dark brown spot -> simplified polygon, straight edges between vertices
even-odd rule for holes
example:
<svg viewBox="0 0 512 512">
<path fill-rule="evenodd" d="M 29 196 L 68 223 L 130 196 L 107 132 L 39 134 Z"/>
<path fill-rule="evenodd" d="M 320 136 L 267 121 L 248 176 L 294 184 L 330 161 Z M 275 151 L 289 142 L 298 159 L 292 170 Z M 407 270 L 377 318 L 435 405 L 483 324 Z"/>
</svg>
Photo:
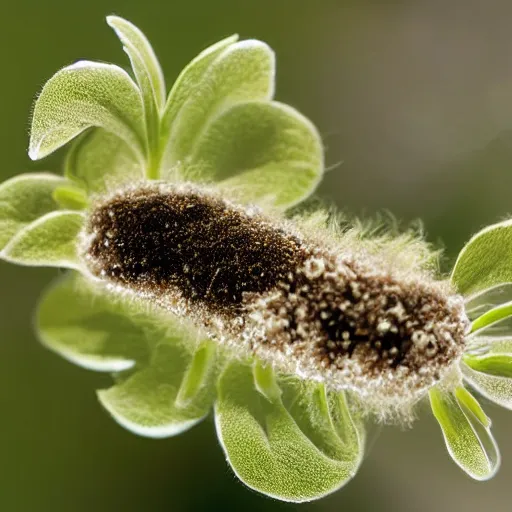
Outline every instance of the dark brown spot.
<svg viewBox="0 0 512 512">
<path fill-rule="evenodd" d="M 303 257 L 302 244 L 297 238 L 240 209 L 229 207 L 220 199 L 187 190 L 163 193 L 152 187 L 114 197 L 96 208 L 89 219 L 87 231 L 94 236 L 88 252 L 95 273 L 122 284 L 158 293 L 177 288 L 185 299 L 200 302 L 212 309 L 235 307 L 241 304 L 244 292 L 260 293 L 272 288 L 297 266 Z"/>
</svg>

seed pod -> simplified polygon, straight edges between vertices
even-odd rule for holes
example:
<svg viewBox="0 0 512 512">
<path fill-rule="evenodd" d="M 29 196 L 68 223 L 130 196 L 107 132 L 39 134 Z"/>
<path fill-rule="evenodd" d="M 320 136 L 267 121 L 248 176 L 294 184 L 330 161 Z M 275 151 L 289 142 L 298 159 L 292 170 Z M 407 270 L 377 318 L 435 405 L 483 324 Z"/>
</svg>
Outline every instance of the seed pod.
<svg viewBox="0 0 512 512">
<path fill-rule="evenodd" d="M 444 283 L 436 281 L 423 272 L 413 273 L 394 268 L 388 261 L 352 247 L 337 249 L 301 233 L 295 225 L 265 217 L 253 208 L 233 204 L 207 190 L 183 185 L 154 184 L 122 190 L 96 203 L 90 211 L 83 237 L 82 254 L 91 275 L 179 315 L 190 317 L 208 331 L 208 335 L 243 355 L 255 354 L 279 370 L 326 383 L 332 388 L 354 390 L 370 402 L 385 403 L 392 409 L 413 401 L 443 377 L 461 356 L 468 324 L 461 299 Z"/>
</svg>

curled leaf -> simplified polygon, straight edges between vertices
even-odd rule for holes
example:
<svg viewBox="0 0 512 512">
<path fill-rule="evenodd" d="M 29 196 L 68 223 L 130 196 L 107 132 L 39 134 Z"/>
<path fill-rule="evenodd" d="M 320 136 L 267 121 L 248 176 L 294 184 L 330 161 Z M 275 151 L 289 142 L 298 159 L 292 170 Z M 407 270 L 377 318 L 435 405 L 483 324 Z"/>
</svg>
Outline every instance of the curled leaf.
<svg viewBox="0 0 512 512">
<path fill-rule="evenodd" d="M 103 193 L 108 191 L 110 187 L 141 181 L 144 177 L 144 163 L 139 160 L 136 154 L 125 141 L 116 135 L 101 128 L 87 130 L 74 141 L 66 158 L 65 169 L 66 176 L 71 180 L 81 185 L 90 193 Z"/>
<path fill-rule="evenodd" d="M 502 304 L 487 311 L 473 321 L 471 328 L 471 332 L 474 333 L 487 327 L 492 324 L 495 324 L 507 318 L 512 316 L 512 302 L 507 302 L 509 303 Z"/>
<path fill-rule="evenodd" d="M 460 253 L 456 262 L 450 279 L 455 285 L 460 293 L 466 296 L 471 296 L 493 287 L 506 283 L 512 282 L 512 259 L 510 255 L 512 251 L 512 219 L 488 227 L 473 236 Z"/>
<path fill-rule="evenodd" d="M 107 17 L 107 23 L 113 28 L 123 45 L 126 52 L 129 56 L 136 79 L 143 96 L 146 113 L 153 112 L 158 116 L 158 110 L 164 107 L 166 92 L 164 77 L 160 65 L 152 47 L 143 32 L 130 22 L 120 17 L 111 15 Z"/>
<path fill-rule="evenodd" d="M 179 112 L 173 120 L 167 143 L 167 152 L 171 159 L 167 163 L 171 165 L 186 161 L 187 157 L 193 153 L 198 140 L 209 124 L 225 110 L 236 103 L 253 100 L 270 100 L 274 91 L 274 75 L 275 59 L 272 50 L 264 43 L 252 39 L 228 45 L 205 70 L 196 86 L 190 90 L 186 100 L 179 108 Z M 169 102 L 162 123 L 164 127 L 170 123 L 169 116 L 176 111 Z"/>
<path fill-rule="evenodd" d="M 17 176 L 6 181 L 0 185 L 0 250 L 4 248 L 11 238 L 22 229 L 40 217 L 59 208 L 53 194 L 56 189 L 66 184 L 67 180 L 61 177 L 48 173 L 31 173 Z"/>
<path fill-rule="evenodd" d="M 194 174 L 193 178 L 220 182 L 220 186 L 234 190 L 241 200 L 262 202 L 278 208 L 287 208 L 305 199 L 315 189 L 322 177 L 323 171 L 323 149 L 320 137 L 315 128 L 307 119 L 291 107 L 275 102 L 258 102 L 254 101 L 237 104 L 225 111 L 211 123 L 198 141 L 194 152 L 189 159 Z"/>
<path fill-rule="evenodd" d="M 83 223 L 83 216 L 80 212 L 63 210 L 48 213 L 25 227 L 13 237 L 0 253 L 0 258 L 13 263 L 31 266 L 45 266 L 71 268 L 79 269 L 81 265 L 77 253 L 77 237 Z"/>
<path fill-rule="evenodd" d="M 71 182 L 56 188 L 53 193 L 53 197 L 56 203 L 60 205 L 60 208 L 72 210 L 83 210 L 87 205 L 88 199 L 86 194 L 83 189 L 73 185 Z"/>
<path fill-rule="evenodd" d="M 485 354 L 479 355 L 466 354 L 464 357 L 464 362 L 461 367 L 464 377 L 470 385 L 485 397 L 502 406 L 508 409 L 512 409 L 512 340 L 509 339 L 504 342 L 491 345 L 491 350 Z"/>
<path fill-rule="evenodd" d="M 434 387 L 430 392 L 430 400 L 433 413 L 440 425 L 448 451 L 453 459 L 468 475 L 477 480 L 486 480 L 492 477 L 498 469 L 500 464 L 500 455 L 495 441 L 490 431 L 490 421 L 472 395 L 463 388 L 457 388 L 453 394 Z"/>
<path fill-rule="evenodd" d="M 78 274 L 67 276 L 49 289 L 42 298 L 37 313 L 37 327 L 39 336 L 44 345 L 76 364 L 95 371 L 116 372 L 116 384 L 108 389 L 98 391 L 99 400 L 119 424 L 137 434 L 150 437 L 164 437 L 174 435 L 187 429 L 202 419 L 211 408 L 215 395 L 215 380 L 220 362 L 215 345 L 210 341 L 198 342 L 196 333 L 173 316 L 112 295 L 101 287 L 92 284 Z"/>
<path fill-rule="evenodd" d="M 510 283 L 503 283 L 484 290 L 470 297 L 466 302 L 465 309 L 468 316 L 471 320 L 473 320 L 490 310 L 507 303 L 512 302 L 512 282 Z"/>
<path fill-rule="evenodd" d="M 144 155 L 145 133 L 140 93 L 136 85 L 125 71 L 114 65 L 85 61 L 80 61 L 57 72 L 45 85 L 34 106 L 29 147 L 29 157 L 35 160 L 42 158 L 59 148 L 91 126 L 101 127 L 123 139 L 137 152 Z"/>
<path fill-rule="evenodd" d="M 190 350 L 190 345 L 197 346 L 192 340 L 184 339 L 184 333 L 179 331 L 170 331 L 156 343 L 152 351 L 149 364 L 108 389 L 99 391 L 98 396 L 102 404 L 120 425 L 137 434 L 148 437 L 161 438 L 176 435 L 192 427 L 207 415 L 213 403 L 215 396 L 214 380 L 215 376 L 215 350 L 205 350 L 201 345 L 195 355 Z"/>
<path fill-rule="evenodd" d="M 285 501 L 300 502 L 312 500 L 330 493 L 341 487 L 354 476 L 362 459 L 364 440 L 360 429 L 351 417 L 343 395 L 339 393 L 332 397 L 327 396 L 323 387 L 312 390 L 291 384 L 283 384 L 283 402 L 279 399 L 268 371 L 257 371 L 256 375 L 260 382 L 256 384 L 251 366 L 238 362 L 233 362 L 226 368 L 218 383 L 218 398 L 215 408 L 215 414 L 217 433 L 228 460 L 238 477 L 249 487 L 265 494 Z"/>
<path fill-rule="evenodd" d="M 38 334 L 44 345 L 70 361 L 85 368 L 97 371 L 118 372 L 132 368 L 136 363 L 144 364 L 149 356 L 149 347 L 146 341 L 146 333 L 150 319 L 144 322 L 144 315 L 129 303 L 114 299 L 110 295 L 98 289 L 78 274 L 73 273 L 54 283 L 44 294 L 38 307 L 36 322 Z"/>
<path fill-rule="evenodd" d="M 125 50 L 128 55 L 142 96 L 148 140 L 149 159 L 151 163 L 159 149 L 159 135 L 160 113 L 164 106 L 166 93 L 163 73 L 152 47 L 143 33 L 135 26 L 122 18 L 115 16 L 107 16 L 107 22 L 114 30 L 123 44 Z"/>
<path fill-rule="evenodd" d="M 186 101 L 189 97 L 200 85 L 204 76 L 213 64 L 215 60 L 224 50 L 236 42 L 239 38 L 236 34 L 220 41 L 204 50 L 189 63 L 179 75 L 170 92 L 167 100 L 162 118 L 161 130 L 163 135 L 164 143 L 167 141 L 173 124 L 178 114 Z"/>
</svg>

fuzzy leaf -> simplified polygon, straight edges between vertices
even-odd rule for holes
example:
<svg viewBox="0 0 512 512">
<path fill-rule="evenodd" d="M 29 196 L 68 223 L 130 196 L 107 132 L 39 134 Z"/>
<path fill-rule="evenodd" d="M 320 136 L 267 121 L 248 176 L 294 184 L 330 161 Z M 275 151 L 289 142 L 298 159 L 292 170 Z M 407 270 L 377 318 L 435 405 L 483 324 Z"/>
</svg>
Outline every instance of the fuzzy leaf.
<svg viewBox="0 0 512 512">
<path fill-rule="evenodd" d="M 177 331 L 169 331 L 159 340 L 152 352 L 150 364 L 109 389 L 98 391 L 100 401 L 118 423 L 132 432 L 146 437 L 161 438 L 176 435 L 192 427 L 207 415 L 215 399 L 215 351 L 200 345 L 194 357 L 190 351 L 190 347 L 198 346 L 193 340 L 183 339 L 184 333 Z"/>
<path fill-rule="evenodd" d="M 90 193 L 106 193 L 111 187 L 139 181 L 144 178 L 144 165 L 130 148 L 125 141 L 101 128 L 95 128 L 84 133 L 75 140 L 67 156 L 65 167 L 65 172 L 67 177 L 83 186 Z"/>
<path fill-rule="evenodd" d="M 483 355 L 474 355 L 468 354 L 464 356 L 464 362 L 473 369 L 490 375 L 501 376 L 512 379 L 512 352 L 504 353 L 499 353 L 495 350 Z M 512 394 L 510 398 L 512 399 Z"/>
<path fill-rule="evenodd" d="M 490 321 L 485 323 L 482 327 L 474 330 L 467 338 L 467 347 L 466 354 L 473 356 L 478 356 L 493 353 L 501 354 L 506 353 L 512 353 L 512 316 L 508 315 L 501 316 L 497 312 L 496 317 L 490 318 Z M 492 309 L 489 313 L 495 312 Z M 479 320 L 478 318 L 473 325 Z"/>
<path fill-rule="evenodd" d="M 258 201 L 280 208 L 286 208 L 304 200 L 315 189 L 323 175 L 323 150 L 320 138 L 314 126 L 303 116 L 291 107 L 275 102 L 246 102 L 234 106 L 224 112 L 210 124 L 198 142 L 195 150 L 190 159 L 191 168 L 193 172 L 192 178 L 199 179 L 213 180 L 236 192 L 238 198 L 245 201 Z"/>
<path fill-rule="evenodd" d="M 77 252 L 77 237 L 83 223 L 83 215 L 77 212 L 62 210 L 48 213 L 25 227 L 13 237 L 0 253 L 0 258 L 13 263 L 31 266 L 43 266 L 73 268 L 79 268 L 80 264 Z"/>
<path fill-rule="evenodd" d="M 143 96 L 145 109 L 147 115 L 151 112 L 158 117 L 158 110 L 163 108 L 166 98 L 166 92 L 164 76 L 157 58 L 151 45 L 142 31 L 128 21 L 118 16 L 107 16 L 107 22 L 114 30 L 124 46 L 124 49 L 128 55 L 138 84 Z"/>
<path fill-rule="evenodd" d="M 269 372 L 252 372 L 251 367 L 238 362 L 230 364 L 220 378 L 218 385 L 219 396 L 215 408 L 217 434 L 228 460 L 238 477 L 249 487 L 265 494 L 285 501 L 302 502 L 319 498 L 338 489 L 354 476 L 361 461 L 364 442 L 360 431 L 350 416 L 343 394 L 328 398 L 324 389 L 315 384 L 309 389 L 305 383 L 285 386 L 283 402 L 274 391 L 275 385 L 269 382 Z M 264 379 L 255 383 L 254 377 Z M 269 389 L 271 400 L 267 398 Z"/>
<path fill-rule="evenodd" d="M 136 151 L 143 155 L 145 132 L 143 118 L 143 111 L 140 93 L 136 85 L 125 71 L 114 65 L 85 61 L 80 61 L 57 72 L 45 85 L 35 104 L 32 121 L 29 151 L 29 157 L 35 160 L 45 157 L 91 126 L 102 127 L 122 138 Z"/>
<path fill-rule="evenodd" d="M 492 324 L 499 322 L 508 317 L 512 316 L 512 302 L 501 305 L 489 310 L 482 315 L 475 319 L 472 324 L 471 332 L 475 332 L 484 328 Z"/>
<path fill-rule="evenodd" d="M 469 318 L 473 320 L 483 315 L 490 310 L 507 303 L 512 302 L 512 283 L 504 283 L 485 290 L 473 296 L 466 302 L 465 307 L 466 312 Z"/>
<path fill-rule="evenodd" d="M 460 293 L 466 296 L 470 296 L 501 284 L 512 282 L 512 226 L 512 219 L 488 227 L 473 236 L 460 253 L 454 267 L 451 278 Z"/>
<path fill-rule="evenodd" d="M 21 230 L 36 219 L 52 211 L 56 210 L 59 206 L 52 195 L 57 188 L 66 184 L 66 179 L 49 173 L 31 173 L 17 176 L 6 181 L 0 185 L 0 250 Z"/>
<path fill-rule="evenodd" d="M 166 164 L 171 165 L 184 162 L 194 152 L 197 142 L 209 124 L 223 112 L 236 103 L 253 100 L 268 100 L 272 98 L 274 90 L 274 75 L 275 61 L 273 52 L 266 44 L 252 39 L 232 44 L 221 52 L 203 73 L 198 84 L 190 90 L 188 96 L 177 113 L 169 102 L 162 122 L 164 133 L 171 122 L 167 151 L 171 159 Z M 172 121 L 168 118 L 173 115 L 177 116 Z"/>
<path fill-rule="evenodd" d="M 212 396 L 207 392 L 206 383 L 212 384 L 212 390 L 214 386 L 211 380 L 215 370 L 214 363 L 219 354 L 216 354 L 216 345 L 210 341 L 205 341 L 198 347 L 181 383 L 176 399 L 176 406 L 183 408 L 193 404 L 199 398 L 201 401 L 201 396 L 205 391 L 208 396 Z"/>
<path fill-rule="evenodd" d="M 71 183 L 67 183 L 67 184 L 56 188 L 53 193 L 53 198 L 58 205 L 63 209 L 76 210 L 83 210 L 87 206 L 88 200 L 86 193 L 83 189 L 75 186 Z"/>
<path fill-rule="evenodd" d="M 200 87 L 204 76 L 212 66 L 217 57 L 227 48 L 238 41 L 238 35 L 233 35 L 216 43 L 203 51 L 188 64 L 180 74 L 173 86 L 167 100 L 162 119 L 162 124 L 161 128 L 164 140 L 168 138 L 173 124 L 178 114 L 186 101 L 195 90 Z"/>
<path fill-rule="evenodd" d="M 468 383 L 480 393 L 487 398 L 500 405 L 512 410 L 512 339 L 508 339 L 501 339 L 494 340 L 488 339 L 489 344 L 487 351 L 480 354 L 465 354 L 461 366 L 463 374 Z"/>
<path fill-rule="evenodd" d="M 123 44 L 124 48 L 130 59 L 132 68 L 141 92 L 145 117 L 149 148 L 149 160 L 152 161 L 158 151 L 159 135 L 160 113 L 164 106 L 166 92 L 163 74 L 153 49 L 144 34 L 135 26 L 122 18 L 115 16 L 109 16 L 106 21 L 114 30 Z"/>
<path fill-rule="evenodd" d="M 54 283 L 43 295 L 38 308 L 36 321 L 39 336 L 44 345 L 70 361 L 85 368 L 98 371 L 117 372 L 131 368 L 137 363 L 142 364 L 147 361 L 149 348 L 146 341 L 146 333 L 149 324 L 142 313 L 128 303 L 117 300 L 97 289 L 78 274 L 72 274 Z"/>
<path fill-rule="evenodd" d="M 214 380 L 221 360 L 217 355 L 216 346 L 210 341 L 199 343 L 195 330 L 191 330 L 181 321 L 169 314 L 139 306 L 136 302 L 113 296 L 99 286 L 95 286 L 79 275 L 73 274 L 62 279 L 48 290 L 41 300 L 37 315 L 37 326 L 41 341 L 49 348 L 82 367 L 98 371 L 116 372 L 116 384 L 112 387 L 98 392 L 99 399 L 118 423 L 137 434 L 152 437 L 164 437 L 174 435 L 189 428 L 203 418 L 212 406 L 215 395 Z"/>
<path fill-rule="evenodd" d="M 468 475 L 477 480 L 486 480 L 494 476 L 500 464 L 500 457 L 498 448 L 490 431 L 490 421 L 472 395 L 463 388 L 457 388 L 453 394 L 444 392 L 434 387 L 430 392 L 430 399 L 432 410 L 442 430 L 448 451 L 454 460 Z"/>
</svg>

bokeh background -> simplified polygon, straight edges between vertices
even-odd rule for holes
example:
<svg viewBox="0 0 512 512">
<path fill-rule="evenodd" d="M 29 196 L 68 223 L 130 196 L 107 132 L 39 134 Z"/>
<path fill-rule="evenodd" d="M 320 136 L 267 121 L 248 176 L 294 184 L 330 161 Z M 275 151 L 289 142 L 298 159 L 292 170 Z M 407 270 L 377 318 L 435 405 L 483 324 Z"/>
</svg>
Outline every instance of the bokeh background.
<svg viewBox="0 0 512 512">
<path fill-rule="evenodd" d="M 0 18 L 0 115 L 1 180 L 27 170 L 60 170 L 62 153 L 35 164 L 27 158 L 28 119 L 34 95 L 57 69 L 81 58 L 128 63 L 104 16 L 113 12 L 132 20 L 148 34 L 161 60 L 170 85 L 183 66 L 204 47 L 233 32 L 265 40 L 278 52 L 277 98 L 298 107 L 316 123 L 325 139 L 329 171 L 318 195 L 353 213 L 370 214 L 387 208 L 405 220 L 422 217 L 430 240 L 446 246 L 446 270 L 465 240 L 479 228 L 512 212 L 512 4 L 507 0 L 373 0 L 237 0 L 121 1 L 19 0 L 3 3 Z M 43 287 L 54 277 L 55 271 L 15 267 L 0 263 L 0 508 L 1 512 L 109 512 L 173 512 L 222 510 L 273 511 L 419 511 L 510 511 L 510 485 L 512 477 L 512 414 L 487 404 L 504 459 L 501 471 L 490 483 L 472 482 L 452 463 L 445 450 L 440 431 L 426 408 L 411 431 L 385 427 L 376 435 L 359 475 L 345 488 L 320 502 L 300 506 L 280 503 L 261 497 L 239 484 L 224 461 L 210 420 L 178 438 L 156 441 L 136 437 L 115 424 L 99 406 L 93 390 L 109 385 L 109 379 L 73 366 L 42 349 L 32 331 L 33 308 Z"/>
</svg>

